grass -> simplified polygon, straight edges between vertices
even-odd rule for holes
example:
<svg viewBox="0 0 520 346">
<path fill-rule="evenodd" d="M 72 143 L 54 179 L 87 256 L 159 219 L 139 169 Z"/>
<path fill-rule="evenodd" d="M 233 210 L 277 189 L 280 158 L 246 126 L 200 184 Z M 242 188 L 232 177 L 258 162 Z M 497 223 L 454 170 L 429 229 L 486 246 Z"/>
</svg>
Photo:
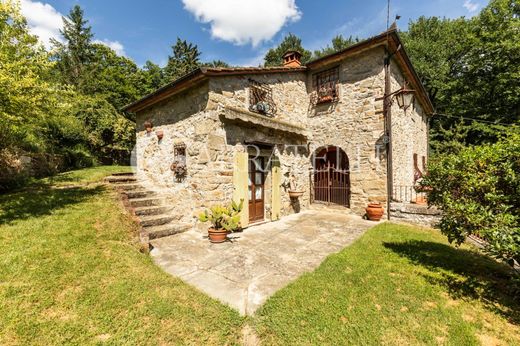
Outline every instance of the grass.
<svg viewBox="0 0 520 346">
<path fill-rule="evenodd" d="M 82 184 L 88 184 L 98 182 L 105 177 L 114 173 L 123 173 L 132 172 L 132 167 L 128 166 L 99 166 L 82 169 L 74 170 L 57 174 L 57 175 L 41 179 L 34 180 L 30 186 L 39 186 L 43 185 L 60 187 L 64 186 Z"/>
<path fill-rule="evenodd" d="M 520 345 L 520 305 L 506 294 L 509 273 L 506 268 L 468 247 L 457 249 L 447 244 L 444 237 L 432 230 L 386 223 L 373 228 L 353 245 L 329 257 L 316 271 L 304 275 L 272 297 L 254 317 L 246 318 L 158 268 L 135 242 L 135 225 L 120 207 L 117 197 L 103 185 L 91 184 L 116 171 L 127 171 L 125 167 L 97 167 L 90 169 L 71 172 L 35 183 L 29 188 L 0 197 L 0 345 L 53 344 L 241 344 L 244 324 L 253 327 L 264 345 L 388 344 Z"/>
<path fill-rule="evenodd" d="M 139 252 L 138 245 L 133 242 L 135 226 L 118 205 L 117 197 L 103 186 L 80 186 L 64 189 L 50 189 L 43 184 L 41 188 L 0 196 L 0 345 L 55 344 L 94 344 L 104 342 L 115 344 L 238 344 L 243 320 L 237 313 L 177 279 L 170 276 L 155 266 L 148 255 Z M 83 184 L 97 180 L 119 168 L 98 168 L 69 173 L 61 182 Z"/>
<path fill-rule="evenodd" d="M 509 274 L 508 268 L 491 260 L 468 247 L 457 249 L 447 244 L 444 237 L 432 230 L 386 223 L 372 229 L 353 245 L 330 257 L 314 272 L 306 274 L 273 296 L 259 311 L 255 320 L 257 332 L 266 344 L 331 345 L 347 344 L 360 345 L 380 344 L 393 345 L 413 344 L 494 345 L 520 345 L 520 304 L 505 293 Z"/>
</svg>

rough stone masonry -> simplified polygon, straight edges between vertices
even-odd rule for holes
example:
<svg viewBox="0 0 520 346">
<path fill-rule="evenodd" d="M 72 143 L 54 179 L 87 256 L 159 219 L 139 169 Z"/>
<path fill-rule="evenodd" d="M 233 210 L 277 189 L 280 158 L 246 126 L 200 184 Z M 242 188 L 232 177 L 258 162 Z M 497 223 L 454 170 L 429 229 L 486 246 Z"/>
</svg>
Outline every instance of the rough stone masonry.
<svg viewBox="0 0 520 346">
<path fill-rule="evenodd" d="M 345 196 L 344 210 L 363 216 L 367 202 L 378 201 L 385 205 L 389 199 L 388 176 L 387 130 L 384 110 L 385 80 L 389 80 L 391 91 L 399 90 L 406 82 L 416 89 L 415 102 L 406 110 L 399 108 L 396 102 L 390 103 L 392 142 L 392 186 L 413 186 L 427 161 L 428 141 L 428 116 L 432 107 L 403 50 L 397 50 L 399 39 L 395 31 L 386 37 L 381 35 L 336 54 L 299 67 L 203 69 L 179 80 L 126 108 L 136 113 L 137 123 L 136 165 L 139 179 L 167 196 L 173 215 L 181 222 L 205 229 L 208 225 L 200 225 L 196 217 L 200 211 L 214 204 L 243 199 L 246 207 L 242 213 L 242 224 L 273 220 L 308 209 L 311 203 L 336 204 L 317 200 L 316 193 L 320 187 L 333 194 L 336 184 Z M 325 153 L 322 159 L 327 164 L 346 171 L 341 181 L 327 180 L 328 186 L 321 187 L 315 172 L 317 153 Z M 276 106 L 276 114 L 266 114 L 254 111 L 252 94 L 258 85 L 262 85 L 261 101 Z M 184 160 L 187 175 L 179 177 L 170 168 L 175 160 Z M 385 79 L 385 52 L 393 47 L 397 51 L 391 60 L 390 75 Z M 263 173 L 256 176 L 251 167 L 251 159 L 263 158 Z M 324 86 L 334 85 L 330 102 L 316 102 L 316 98 L 325 97 Z M 301 196 L 292 199 L 288 193 L 295 189 L 302 192 Z M 144 127 L 145 120 L 154 124 L 150 133 Z M 163 131 L 162 139 L 158 138 L 157 131 Z M 334 81 L 328 74 L 338 77 Z"/>
</svg>

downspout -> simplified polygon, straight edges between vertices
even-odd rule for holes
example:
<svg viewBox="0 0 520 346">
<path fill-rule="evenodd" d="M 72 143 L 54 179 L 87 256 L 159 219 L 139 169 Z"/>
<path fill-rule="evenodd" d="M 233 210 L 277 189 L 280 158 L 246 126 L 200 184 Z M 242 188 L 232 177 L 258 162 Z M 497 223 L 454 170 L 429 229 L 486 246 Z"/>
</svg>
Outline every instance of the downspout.
<svg viewBox="0 0 520 346">
<path fill-rule="evenodd" d="M 394 55 L 389 52 L 388 41 L 385 47 L 385 52 L 384 67 L 385 79 L 383 109 L 385 124 L 387 159 L 387 219 L 391 220 L 390 209 L 391 199 L 393 195 L 393 176 L 392 153 L 392 142 L 391 109 L 391 99 L 390 97 L 391 91 L 390 68 L 391 56 Z"/>
</svg>

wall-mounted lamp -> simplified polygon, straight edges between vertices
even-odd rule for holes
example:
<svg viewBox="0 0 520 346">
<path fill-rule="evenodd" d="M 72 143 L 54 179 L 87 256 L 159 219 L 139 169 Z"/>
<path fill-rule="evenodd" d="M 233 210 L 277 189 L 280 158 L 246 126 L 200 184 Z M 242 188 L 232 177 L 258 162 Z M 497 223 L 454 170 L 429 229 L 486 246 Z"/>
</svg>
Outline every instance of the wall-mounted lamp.
<svg viewBox="0 0 520 346">
<path fill-rule="evenodd" d="M 406 111 L 406 109 L 410 107 L 413 103 L 414 99 L 415 90 L 411 89 L 408 88 L 408 85 L 406 81 L 405 82 L 402 88 L 394 92 L 387 95 L 386 98 L 390 98 L 389 103 L 391 104 L 393 101 L 392 97 L 395 97 L 399 107 L 404 110 Z"/>
<path fill-rule="evenodd" d="M 403 87 L 399 90 L 396 92 L 395 97 L 400 108 L 405 110 L 411 106 L 413 104 L 414 96 L 415 91 L 412 89 L 408 89 L 407 83 L 405 82 Z"/>
</svg>

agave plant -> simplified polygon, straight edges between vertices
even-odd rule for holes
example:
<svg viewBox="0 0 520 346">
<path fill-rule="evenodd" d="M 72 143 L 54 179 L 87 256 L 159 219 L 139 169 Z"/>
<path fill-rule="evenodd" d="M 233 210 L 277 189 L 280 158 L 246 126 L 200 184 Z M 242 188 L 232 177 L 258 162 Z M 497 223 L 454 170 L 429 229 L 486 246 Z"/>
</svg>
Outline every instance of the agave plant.
<svg viewBox="0 0 520 346">
<path fill-rule="evenodd" d="M 201 213 L 199 216 L 199 220 L 202 222 L 210 222 L 210 223 L 214 229 L 224 229 L 231 232 L 237 230 L 240 226 L 240 213 L 243 207 L 243 198 L 238 204 L 233 200 L 230 205 L 226 206 L 220 205 L 215 205 Z"/>
</svg>

